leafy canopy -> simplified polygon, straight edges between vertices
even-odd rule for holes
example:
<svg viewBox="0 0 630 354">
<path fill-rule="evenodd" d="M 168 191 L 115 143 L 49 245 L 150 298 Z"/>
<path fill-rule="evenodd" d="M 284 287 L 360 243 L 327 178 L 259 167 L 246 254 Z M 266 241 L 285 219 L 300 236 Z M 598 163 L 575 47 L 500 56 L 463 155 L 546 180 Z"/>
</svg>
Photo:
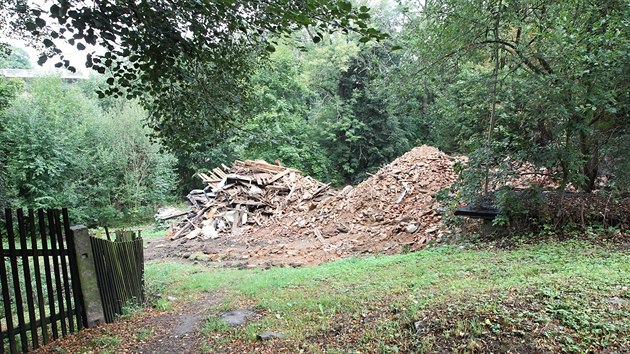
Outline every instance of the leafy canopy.
<svg viewBox="0 0 630 354">
<path fill-rule="evenodd" d="M 197 133 L 205 134 L 221 129 L 235 119 L 234 110 L 245 105 L 239 99 L 248 87 L 247 82 L 260 58 L 274 51 L 278 40 L 302 28 L 307 28 L 312 34 L 311 38 L 314 43 L 320 42 L 325 34 L 338 31 L 359 33 L 362 42 L 385 38 L 386 35 L 369 26 L 369 8 L 365 6 L 356 7 L 348 0 L 267 0 L 256 1 L 236 0 L 201 1 L 195 0 L 140 1 L 128 0 L 103 0 L 92 2 L 73 0 L 57 0 L 42 6 L 22 4 L 23 0 L 13 0 L 15 14 L 29 14 L 27 19 L 16 24 L 27 29 L 46 49 L 39 59 L 40 65 L 54 57 L 59 59 L 55 66 L 65 67 L 71 71 L 77 70 L 57 45 L 61 42 L 66 42 L 80 50 L 88 51 L 85 65 L 100 73 L 110 75 L 108 86 L 101 94 L 133 98 L 140 97 L 152 113 L 150 124 L 159 135 L 172 140 L 171 147 L 185 145 L 194 140 Z M 93 49 L 103 47 L 105 52 Z"/>
</svg>

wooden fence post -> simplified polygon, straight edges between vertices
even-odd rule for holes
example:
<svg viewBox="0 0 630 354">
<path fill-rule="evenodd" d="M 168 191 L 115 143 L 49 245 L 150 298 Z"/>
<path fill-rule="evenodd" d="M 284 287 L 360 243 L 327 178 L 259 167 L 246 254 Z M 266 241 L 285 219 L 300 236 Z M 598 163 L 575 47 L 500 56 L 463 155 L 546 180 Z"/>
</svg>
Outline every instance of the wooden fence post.
<svg viewBox="0 0 630 354">
<path fill-rule="evenodd" d="M 88 327 L 92 327 L 105 322 L 105 318 L 97 281 L 97 276 L 94 263 L 94 259 L 89 236 L 88 229 L 84 226 L 81 225 L 70 228 L 74 239 L 75 251 L 83 300 Z"/>
</svg>

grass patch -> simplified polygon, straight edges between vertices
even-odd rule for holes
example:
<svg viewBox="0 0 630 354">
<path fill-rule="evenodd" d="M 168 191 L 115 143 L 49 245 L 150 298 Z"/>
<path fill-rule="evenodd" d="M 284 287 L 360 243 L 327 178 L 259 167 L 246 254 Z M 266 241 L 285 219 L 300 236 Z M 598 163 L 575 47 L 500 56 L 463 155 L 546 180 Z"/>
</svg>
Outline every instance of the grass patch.
<svg viewBox="0 0 630 354">
<path fill-rule="evenodd" d="M 155 263 L 147 265 L 146 276 L 152 287 L 176 296 L 221 290 L 232 303 L 255 308 L 265 315 L 258 320 L 232 331 L 228 339 L 234 345 L 253 340 L 258 331 L 278 331 L 286 336 L 281 342 L 288 350 L 325 351 L 374 351 L 378 352 L 421 351 L 449 348 L 454 352 L 520 350 L 523 342 L 531 343 L 533 351 L 554 351 L 583 352 L 630 347 L 630 292 L 630 254 L 582 241 L 567 241 L 523 246 L 513 250 L 474 250 L 445 246 L 408 254 L 342 260 L 314 267 L 241 270 L 218 268 L 191 264 Z M 226 329 L 215 323 L 206 325 L 205 336 L 209 346 L 215 337 Z M 419 328 L 429 331 L 416 333 L 414 324 L 420 322 Z M 423 325 L 425 318 L 433 319 Z"/>
<path fill-rule="evenodd" d="M 165 237 L 165 236 L 167 232 L 167 228 L 161 227 L 151 227 L 142 230 L 141 233 L 142 238 L 146 240 L 149 239 L 161 238 Z"/>
<path fill-rule="evenodd" d="M 111 334 L 105 334 L 91 339 L 89 344 L 91 348 L 96 348 L 102 353 L 115 353 L 121 343 L 121 338 L 115 335 Z"/>
<path fill-rule="evenodd" d="M 140 328 L 135 331 L 135 337 L 134 335 L 135 340 L 140 341 L 146 341 L 152 337 L 153 333 L 153 329 L 151 328 Z"/>
</svg>

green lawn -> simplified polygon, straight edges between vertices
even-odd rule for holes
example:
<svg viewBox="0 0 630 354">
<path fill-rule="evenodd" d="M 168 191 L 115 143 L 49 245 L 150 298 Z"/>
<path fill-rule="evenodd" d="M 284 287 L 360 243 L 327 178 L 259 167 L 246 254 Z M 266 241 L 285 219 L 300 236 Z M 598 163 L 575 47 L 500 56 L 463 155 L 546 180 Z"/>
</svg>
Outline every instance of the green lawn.
<svg viewBox="0 0 630 354">
<path fill-rule="evenodd" d="M 208 318 L 205 333 L 207 351 L 218 347 L 247 348 L 261 331 L 281 331 L 286 338 L 264 345 L 289 351 L 302 349 L 308 352 L 454 352 L 493 351 L 534 352 L 549 351 L 596 352 L 605 348 L 630 350 L 630 252 L 616 250 L 582 241 L 569 241 L 525 246 L 509 251 L 492 249 L 475 250 L 452 246 L 443 246 L 411 254 L 342 260 L 314 267 L 241 270 L 209 267 L 205 265 L 166 263 L 146 264 L 147 283 L 151 292 L 175 296 L 183 300 L 203 292 L 219 292 L 225 295 L 225 302 L 216 308 L 216 312 L 244 306 L 253 308 L 263 316 L 243 327 L 234 329 L 224 325 L 215 317 Z M 168 307 L 168 300 L 158 300 L 157 306 Z"/>
</svg>

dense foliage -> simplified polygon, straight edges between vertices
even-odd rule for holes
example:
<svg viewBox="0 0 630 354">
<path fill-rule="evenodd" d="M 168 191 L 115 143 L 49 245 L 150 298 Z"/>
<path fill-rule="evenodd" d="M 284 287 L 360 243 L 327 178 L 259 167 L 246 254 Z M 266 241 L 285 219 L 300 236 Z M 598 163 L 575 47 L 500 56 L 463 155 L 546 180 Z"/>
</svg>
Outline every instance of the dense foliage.
<svg viewBox="0 0 630 354">
<path fill-rule="evenodd" d="M 78 84 L 67 84 L 58 78 L 48 78 L 29 81 L 20 94 L 20 81 L 0 79 L 0 90 L 12 83 L 13 98 L 0 113 L 0 165 L 5 182 L 2 189 L 3 205 L 18 207 L 49 208 L 67 207 L 72 208 L 74 221 L 105 225 L 112 222 L 128 221 L 150 217 L 158 204 L 172 199 L 172 190 L 176 183 L 173 167 L 175 161 L 171 155 L 159 153 L 160 146 L 150 142 L 143 124 L 146 114 L 137 103 L 116 101 L 112 107 L 104 109 L 98 100 L 85 94 Z"/>
<path fill-rule="evenodd" d="M 569 183 L 587 192 L 595 188 L 596 176 L 605 174 L 612 179 L 612 187 L 628 189 L 627 143 L 629 130 L 630 88 L 628 84 L 630 77 L 630 5 L 625 1 L 605 1 L 569 0 L 552 2 L 536 0 L 523 1 L 495 0 L 486 2 L 467 0 L 433 0 L 426 2 L 422 12 L 407 23 L 402 38 L 409 54 L 417 54 L 407 63 L 405 88 L 421 93 L 428 90 L 432 103 L 425 119 L 434 127 L 434 141 L 444 149 L 470 154 L 473 158 L 472 165 L 479 168 L 469 187 L 478 190 L 480 175 L 491 169 L 498 185 L 503 183 L 508 172 L 526 161 L 543 168 L 564 187 Z"/>
<path fill-rule="evenodd" d="M 28 54 L 24 49 L 15 47 L 7 47 L 4 54 L 0 55 L 0 69 L 32 69 Z"/>
<path fill-rule="evenodd" d="M 0 31 L 8 29 L 26 30 L 31 38 L 44 49 L 38 61 L 43 64 L 50 58 L 55 58 L 58 66 L 74 71 L 76 65 L 84 65 L 102 74 L 109 73 L 108 85 L 102 92 L 116 97 L 139 98 L 151 112 L 149 123 L 156 137 L 168 137 L 167 143 L 171 149 L 195 149 L 187 143 L 204 135 L 206 131 L 224 131 L 230 127 L 230 122 L 239 119 L 250 77 L 257 62 L 273 51 L 278 40 L 301 28 L 306 28 L 312 33 L 311 42 L 320 42 L 325 34 L 340 31 L 358 33 L 364 42 L 374 39 L 381 39 L 386 36 L 368 25 L 369 7 L 355 6 L 348 0 L 197 1 L 193 0 L 161 1 L 135 1 L 103 0 L 94 3 L 74 0 L 58 0 L 42 3 L 24 0 L 9 0 L 0 16 Z M 60 48 L 64 44 L 72 46 L 87 53 L 86 63 L 73 63 Z"/>
<path fill-rule="evenodd" d="M 316 1 L 210 2 L 183 2 L 177 8 L 167 1 L 148 8 L 133 2 L 101 2 L 94 7 L 68 0 L 12 18 L 49 48 L 44 58 L 59 53 L 55 44 L 64 40 L 81 49 L 91 44 L 102 44 L 110 51 L 88 57 L 88 66 L 106 74 L 105 87 L 85 82 L 85 90 L 63 89 L 82 98 L 72 98 L 81 119 L 61 126 L 76 130 L 92 121 L 126 158 L 110 160 L 99 168 L 118 182 L 102 186 L 116 196 L 107 199 L 117 212 L 131 215 L 133 209 L 146 206 L 168 195 L 165 183 L 156 189 L 142 173 L 118 170 L 135 162 L 128 155 L 129 142 L 111 137 L 123 125 L 115 119 L 108 128 L 101 117 L 134 117 L 132 133 L 144 144 L 143 134 L 149 133 L 176 156 L 159 154 L 154 145 L 144 145 L 160 172 L 175 164 L 181 193 L 199 186 L 195 172 L 246 158 L 260 158 L 294 167 L 334 185 L 359 182 L 383 165 L 417 145 L 430 143 L 451 154 L 462 154 L 471 157 L 461 189 L 467 199 L 503 185 L 525 164 L 532 164 L 540 172 L 555 180 L 562 189 L 571 186 L 586 193 L 600 187 L 627 192 L 630 181 L 630 164 L 627 149 L 630 138 L 630 30 L 630 5 L 625 1 L 564 0 L 552 2 L 541 0 L 444 0 L 371 2 L 373 9 L 343 1 Z M 41 103 L 34 94 L 17 97 L 4 114 L 23 125 L 39 110 L 18 107 Z M 41 203 L 40 184 L 23 189 L 7 188 L 23 203 Z M 20 178 L 18 158 L 7 157 L 2 160 L 5 182 Z M 0 83 L 0 105 L 7 105 L 19 88 L 6 81 Z M 47 147 L 53 177 L 58 166 L 75 166 Z M 139 97 L 148 115 L 132 104 L 123 104 L 115 96 Z M 129 192 L 133 181 L 141 180 L 143 192 Z M 98 101 L 91 92 L 95 90 L 113 95 Z M 52 198 L 57 203 L 73 201 L 62 193 Z M 73 145 L 58 141 L 57 149 L 73 151 Z M 136 13 L 138 18 L 125 16 L 127 10 Z M 148 125 L 149 130 L 140 129 L 140 120 Z M 243 11 L 259 15 L 245 17 Z M 56 187 L 70 191 L 63 183 Z M 48 118 L 44 127 L 54 123 Z"/>
</svg>

